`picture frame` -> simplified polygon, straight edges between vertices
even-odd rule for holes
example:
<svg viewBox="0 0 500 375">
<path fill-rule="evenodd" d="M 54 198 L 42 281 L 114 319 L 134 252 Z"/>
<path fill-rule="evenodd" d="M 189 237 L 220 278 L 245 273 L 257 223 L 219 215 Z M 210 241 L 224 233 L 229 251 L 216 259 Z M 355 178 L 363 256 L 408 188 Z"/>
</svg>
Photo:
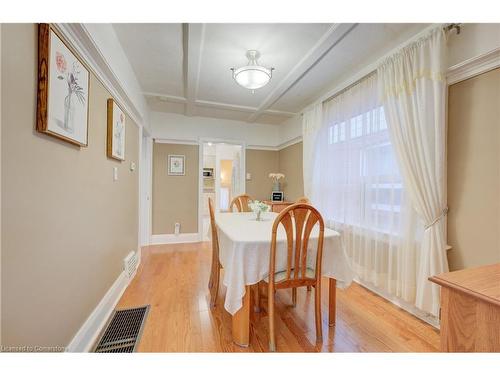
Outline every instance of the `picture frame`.
<svg viewBox="0 0 500 375">
<path fill-rule="evenodd" d="M 89 102 L 90 82 L 90 70 L 79 56 L 58 33 L 51 24 L 38 24 L 38 74 L 37 107 L 36 130 L 81 147 L 86 147 L 88 143 Z"/>
<path fill-rule="evenodd" d="M 184 176 L 185 174 L 185 156 L 183 155 L 168 155 L 168 175 L 175 176 Z"/>
<path fill-rule="evenodd" d="M 124 112 L 114 99 L 110 98 L 107 101 L 107 157 L 121 161 L 125 161 L 125 146 L 126 140 L 125 136 L 126 128 L 126 117 Z"/>
<path fill-rule="evenodd" d="M 274 202 L 283 202 L 284 200 L 284 193 L 281 191 L 272 191 L 271 197 L 271 201 Z"/>
</svg>

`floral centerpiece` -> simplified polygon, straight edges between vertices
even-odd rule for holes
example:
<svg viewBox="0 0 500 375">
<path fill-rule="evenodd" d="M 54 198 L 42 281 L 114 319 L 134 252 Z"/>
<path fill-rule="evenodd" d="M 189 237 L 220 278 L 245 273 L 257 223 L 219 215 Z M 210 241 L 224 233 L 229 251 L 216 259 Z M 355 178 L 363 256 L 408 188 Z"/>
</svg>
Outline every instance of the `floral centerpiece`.
<svg viewBox="0 0 500 375">
<path fill-rule="evenodd" d="M 272 179 L 273 181 L 273 191 L 281 191 L 280 186 L 280 180 L 285 178 L 285 175 L 281 173 L 270 173 L 268 177 Z"/>
<path fill-rule="evenodd" d="M 256 220 L 259 221 L 261 220 L 261 213 L 264 212 L 268 212 L 270 209 L 270 207 L 266 204 L 260 201 L 256 200 L 255 200 L 251 202 L 250 201 L 249 206 L 256 215 Z"/>
</svg>

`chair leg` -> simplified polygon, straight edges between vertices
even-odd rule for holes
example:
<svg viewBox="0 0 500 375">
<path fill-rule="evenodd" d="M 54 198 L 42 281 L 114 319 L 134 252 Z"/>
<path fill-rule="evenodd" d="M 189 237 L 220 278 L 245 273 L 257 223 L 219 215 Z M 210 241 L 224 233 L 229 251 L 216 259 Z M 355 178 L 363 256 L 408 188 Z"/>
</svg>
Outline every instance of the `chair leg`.
<svg viewBox="0 0 500 375">
<path fill-rule="evenodd" d="M 208 289 L 211 290 L 213 285 L 214 273 L 214 265 L 212 260 L 212 264 L 210 272 L 210 276 L 208 284 Z"/>
<path fill-rule="evenodd" d="M 322 327 L 321 306 L 321 291 L 320 282 L 319 280 L 315 286 L 315 314 L 316 336 L 316 341 L 318 342 L 322 342 Z"/>
<path fill-rule="evenodd" d="M 292 304 L 295 308 L 297 301 L 297 288 L 292 288 Z"/>
<path fill-rule="evenodd" d="M 272 284 L 270 282 L 268 290 L 268 305 L 269 327 L 269 349 L 272 353 L 276 351 L 276 341 L 275 330 L 274 307 L 274 298 L 275 298 Z"/>
<path fill-rule="evenodd" d="M 218 294 L 219 281 L 220 275 L 220 268 L 218 268 L 214 274 L 213 277 L 213 283 L 212 287 L 210 291 L 211 295 L 210 302 L 210 306 L 211 308 L 215 307 Z"/>
<path fill-rule="evenodd" d="M 215 258 L 214 254 L 212 254 L 211 267 L 210 276 L 208 285 L 208 289 L 211 290 L 213 286 L 214 279 L 214 275 L 216 271 L 216 269 L 220 269 L 220 264 L 218 260 L 218 259 Z"/>
</svg>

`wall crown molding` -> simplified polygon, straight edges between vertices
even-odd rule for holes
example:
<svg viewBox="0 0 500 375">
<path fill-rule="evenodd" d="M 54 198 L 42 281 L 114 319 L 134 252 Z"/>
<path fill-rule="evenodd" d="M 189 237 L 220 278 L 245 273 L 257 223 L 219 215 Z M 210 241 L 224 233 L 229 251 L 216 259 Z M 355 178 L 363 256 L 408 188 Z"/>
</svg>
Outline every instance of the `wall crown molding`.
<svg viewBox="0 0 500 375">
<path fill-rule="evenodd" d="M 464 61 L 449 68 L 447 72 L 447 80 L 448 86 L 462 81 L 494 69 L 500 67 L 500 47 L 499 47 L 488 52 Z"/>
<path fill-rule="evenodd" d="M 92 72 L 111 94 L 116 101 L 123 107 L 125 111 L 134 121 L 138 127 L 144 126 L 144 121 L 145 117 L 134 101 L 130 97 L 122 82 L 116 75 L 114 71 L 94 40 L 91 34 L 87 29 L 84 24 L 78 23 L 58 23 L 53 25 L 85 61 L 92 71 Z"/>
</svg>

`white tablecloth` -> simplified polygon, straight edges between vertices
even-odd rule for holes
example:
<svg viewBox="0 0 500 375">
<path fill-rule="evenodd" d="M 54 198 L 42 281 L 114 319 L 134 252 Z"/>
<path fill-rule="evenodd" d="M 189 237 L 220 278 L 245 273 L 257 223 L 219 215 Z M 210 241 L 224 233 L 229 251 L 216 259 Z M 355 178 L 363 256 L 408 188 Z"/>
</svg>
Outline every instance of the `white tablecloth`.
<svg viewBox="0 0 500 375">
<path fill-rule="evenodd" d="M 269 270 L 269 260 L 272 226 L 277 214 L 270 212 L 262 214 L 263 221 L 255 221 L 255 213 L 217 213 L 215 218 L 218 229 L 220 261 L 224 269 L 223 283 L 227 288 L 224 306 L 227 311 L 233 315 L 242 307 L 242 298 L 245 293 L 245 286 L 255 284 L 267 277 Z M 353 274 L 344 251 L 339 233 L 325 227 L 322 267 L 322 275 L 337 279 L 337 287 L 344 288 L 349 286 L 353 278 Z M 280 271 L 286 269 L 286 234 L 281 224 L 277 234 L 277 247 L 276 270 Z M 317 224 L 310 235 L 308 255 L 308 266 L 315 269 L 315 256 L 317 247 L 318 229 Z"/>
</svg>

